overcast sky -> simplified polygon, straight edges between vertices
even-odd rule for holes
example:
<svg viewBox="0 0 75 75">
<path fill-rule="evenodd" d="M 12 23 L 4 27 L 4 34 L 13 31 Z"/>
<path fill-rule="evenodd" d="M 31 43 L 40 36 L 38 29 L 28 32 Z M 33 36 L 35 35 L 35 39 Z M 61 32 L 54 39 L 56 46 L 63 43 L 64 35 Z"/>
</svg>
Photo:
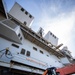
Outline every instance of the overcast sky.
<svg viewBox="0 0 75 75">
<path fill-rule="evenodd" d="M 75 0 L 5 0 L 7 6 L 8 12 L 16 1 L 17 2 L 30 13 L 34 16 L 34 21 L 32 25 L 31 26 L 32 29 L 36 32 L 38 31 L 41 26 L 44 30 L 45 35 L 48 31 L 50 31 L 56 35 L 59 39 L 59 43 L 58 44 L 62 43 L 65 45 L 63 46 L 68 46 L 68 49 L 72 52 L 72 56 L 75 57 Z"/>
</svg>

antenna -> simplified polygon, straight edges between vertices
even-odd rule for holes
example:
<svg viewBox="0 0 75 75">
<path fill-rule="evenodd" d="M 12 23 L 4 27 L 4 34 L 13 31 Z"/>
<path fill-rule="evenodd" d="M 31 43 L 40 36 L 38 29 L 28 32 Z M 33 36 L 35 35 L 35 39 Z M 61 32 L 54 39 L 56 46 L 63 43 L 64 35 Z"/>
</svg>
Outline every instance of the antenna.
<svg viewBox="0 0 75 75">
<path fill-rule="evenodd" d="M 44 29 L 40 27 L 37 33 L 39 35 L 42 37 L 44 33 Z"/>
</svg>

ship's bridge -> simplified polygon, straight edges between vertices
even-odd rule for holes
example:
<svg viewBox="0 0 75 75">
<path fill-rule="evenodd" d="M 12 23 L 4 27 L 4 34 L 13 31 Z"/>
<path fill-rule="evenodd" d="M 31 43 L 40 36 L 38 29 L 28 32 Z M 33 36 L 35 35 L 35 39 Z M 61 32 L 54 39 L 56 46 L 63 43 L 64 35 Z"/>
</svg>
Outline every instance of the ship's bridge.
<svg viewBox="0 0 75 75">
<path fill-rule="evenodd" d="M 25 38 L 26 39 L 40 47 L 48 51 L 49 52 L 50 52 L 56 56 L 59 57 L 64 57 L 64 56 L 60 51 L 60 50 L 55 48 L 57 47 L 53 45 L 46 40 L 42 37 L 37 34 L 32 30 L 30 29 L 32 28 L 29 28 L 21 23 L 19 22 L 18 21 L 18 25 L 20 25 L 20 27 L 22 31 Z M 15 22 L 16 22 L 16 19 L 12 19 L 14 18 L 10 19 Z M 8 21 L 8 24 L 10 20 L 5 20 L 6 22 L 4 23 L 7 23 Z M 12 23 L 11 21 L 10 23 Z M 19 23 L 20 23 L 21 24 L 19 24 Z M 52 45 L 49 45 L 50 44 Z"/>
<path fill-rule="evenodd" d="M 50 52 L 58 57 L 64 57 L 64 55 L 59 51 L 61 50 L 56 50 L 56 47 L 55 46 L 51 44 L 51 45 L 50 47 L 49 42 L 42 37 L 37 34 L 32 30 L 29 28 L 22 25 L 21 28 L 22 31 L 24 35 L 25 39 L 27 39 L 33 43 L 37 45 Z"/>
<path fill-rule="evenodd" d="M 23 27 L 25 28 L 21 27 L 21 29 L 24 35 L 24 37 L 33 43 L 34 43 L 39 46 L 46 50 L 50 51 L 51 53 L 59 57 L 59 56 L 61 57 L 65 56 L 63 54 L 57 51 L 49 46 L 48 47 L 48 42 L 44 39 L 31 30 L 27 28 Z"/>
</svg>

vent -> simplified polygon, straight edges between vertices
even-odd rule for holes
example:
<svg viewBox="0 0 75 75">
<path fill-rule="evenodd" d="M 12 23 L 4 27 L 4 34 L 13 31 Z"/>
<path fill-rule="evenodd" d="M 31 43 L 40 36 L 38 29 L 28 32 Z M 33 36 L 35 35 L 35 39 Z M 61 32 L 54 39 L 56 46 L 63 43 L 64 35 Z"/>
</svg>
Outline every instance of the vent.
<svg viewBox="0 0 75 75">
<path fill-rule="evenodd" d="M 23 7 L 22 9 L 21 7 L 21 11 L 24 11 Z"/>
</svg>

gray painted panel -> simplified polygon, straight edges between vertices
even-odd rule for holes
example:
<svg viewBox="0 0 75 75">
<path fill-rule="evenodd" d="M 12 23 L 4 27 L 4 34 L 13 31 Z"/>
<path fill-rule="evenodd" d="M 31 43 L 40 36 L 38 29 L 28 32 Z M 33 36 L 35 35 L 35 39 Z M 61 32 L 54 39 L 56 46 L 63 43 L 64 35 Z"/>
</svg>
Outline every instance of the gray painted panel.
<svg viewBox="0 0 75 75">
<path fill-rule="evenodd" d="M 18 37 L 16 33 L 14 33 L 16 32 L 12 30 L 1 24 L 0 25 L 0 36 L 1 36 L 7 39 L 17 43 L 21 44 L 21 42 Z"/>
</svg>

